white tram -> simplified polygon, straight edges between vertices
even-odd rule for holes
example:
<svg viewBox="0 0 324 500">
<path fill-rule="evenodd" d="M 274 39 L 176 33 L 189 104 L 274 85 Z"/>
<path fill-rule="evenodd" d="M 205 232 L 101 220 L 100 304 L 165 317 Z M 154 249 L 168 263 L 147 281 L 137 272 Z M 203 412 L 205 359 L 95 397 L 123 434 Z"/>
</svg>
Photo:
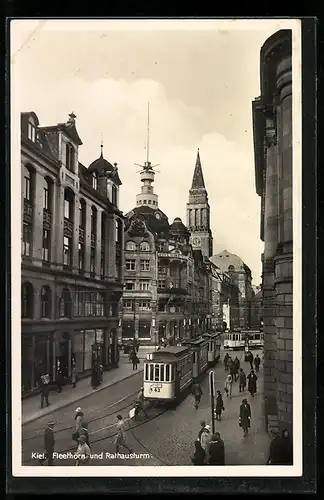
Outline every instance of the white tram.
<svg viewBox="0 0 324 500">
<path fill-rule="evenodd" d="M 249 331 L 235 332 L 224 332 L 224 349 L 231 349 L 235 350 L 239 349 L 243 350 L 244 348 L 253 349 L 258 349 L 263 347 L 264 343 L 264 336 L 263 332 L 258 331 L 254 331 L 248 330 Z"/>
<path fill-rule="evenodd" d="M 196 340 L 191 340 L 181 342 L 183 346 L 187 346 L 192 353 L 193 351 L 193 368 L 192 375 L 193 379 L 198 378 L 207 370 L 208 364 L 208 341 L 204 338 L 200 338 Z"/>
<path fill-rule="evenodd" d="M 216 364 L 220 357 L 221 342 L 220 341 L 220 333 L 212 333 L 206 332 L 202 337 L 208 341 L 208 356 L 207 358 L 208 362 L 208 366 L 212 366 Z"/>
<path fill-rule="evenodd" d="M 144 398 L 147 400 L 167 402 L 177 401 L 180 397 L 192 384 L 193 360 L 193 354 L 187 347 L 179 346 L 172 346 L 147 354 L 147 358 L 144 364 Z"/>
</svg>

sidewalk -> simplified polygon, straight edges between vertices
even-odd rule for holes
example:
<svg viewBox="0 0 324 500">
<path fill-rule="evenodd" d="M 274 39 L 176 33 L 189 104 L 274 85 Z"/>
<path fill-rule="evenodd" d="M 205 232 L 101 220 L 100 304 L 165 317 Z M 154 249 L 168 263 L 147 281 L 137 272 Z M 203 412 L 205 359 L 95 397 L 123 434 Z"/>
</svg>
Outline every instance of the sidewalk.
<svg viewBox="0 0 324 500">
<path fill-rule="evenodd" d="M 74 389 L 71 385 L 64 386 L 61 394 L 54 391 L 50 391 L 50 406 L 40 409 L 40 396 L 39 394 L 22 401 L 22 425 L 26 424 L 46 415 L 51 413 L 56 410 L 63 408 L 84 398 L 94 393 L 94 391 L 90 384 L 90 376 L 79 381 Z M 95 390 L 97 392 L 112 386 L 137 374 L 143 370 L 143 361 L 146 357 L 147 352 L 155 351 L 155 347 L 140 347 L 138 355 L 140 362 L 138 370 L 133 370 L 132 365 L 128 360 L 128 355 L 120 354 L 120 358 L 119 367 L 104 372 L 102 384 Z"/>
</svg>

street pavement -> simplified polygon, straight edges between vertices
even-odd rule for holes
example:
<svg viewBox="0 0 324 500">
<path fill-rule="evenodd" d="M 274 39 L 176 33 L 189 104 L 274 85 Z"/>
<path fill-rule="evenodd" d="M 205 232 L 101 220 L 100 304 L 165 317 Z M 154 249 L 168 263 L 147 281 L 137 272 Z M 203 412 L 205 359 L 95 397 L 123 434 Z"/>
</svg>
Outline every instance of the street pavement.
<svg viewBox="0 0 324 500">
<path fill-rule="evenodd" d="M 128 421 L 127 441 L 136 454 L 130 458 L 121 456 L 115 457 L 115 432 L 116 415 L 120 412 L 127 421 L 129 411 L 132 407 L 137 393 L 142 383 L 142 372 L 134 376 L 100 392 L 93 391 L 91 395 L 81 401 L 89 427 L 91 451 L 96 458 L 91 459 L 90 466 L 150 465 L 191 465 L 191 457 L 194 451 L 194 442 L 200 428 L 201 419 L 211 424 L 211 416 L 208 377 L 206 376 L 202 384 L 203 394 L 199 410 L 194 410 L 192 396 L 189 396 L 172 411 L 157 407 L 148 409 L 149 419 L 141 416 L 138 422 Z M 238 382 L 233 385 L 232 399 L 224 398 L 225 411 L 220 422 L 216 422 L 216 431 L 220 432 L 225 444 L 225 455 L 226 465 L 262 465 L 266 463 L 269 447 L 269 436 L 265 429 L 263 401 L 263 373 L 261 368 L 258 374 L 257 393 L 253 399 L 246 391 L 244 395 L 238 392 Z M 66 454 L 77 449 L 71 438 L 73 430 L 75 405 L 69 406 L 50 414 L 56 423 L 55 430 L 55 451 L 66 453 L 62 458 L 55 460 L 55 465 L 74 465 L 76 461 Z M 40 465 L 32 456 L 32 452 L 43 452 L 43 434 L 48 418 L 44 417 L 23 427 L 23 465 Z M 247 397 L 252 411 L 250 435 L 244 439 L 242 430 L 238 425 L 239 406 L 243 397 Z M 216 389 L 223 391 L 225 375 L 223 363 L 221 360 L 214 369 Z M 243 361 L 244 352 L 239 352 L 230 355 L 241 357 L 241 365 L 248 374 L 249 363 Z M 120 453 L 128 453 L 127 450 L 120 449 Z"/>
<path fill-rule="evenodd" d="M 38 419 L 46 415 L 53 415 L 53 412 L 59 409 L 70 405 L 82 400 L 85 397 L 91 395 L 94 391 L 91 386 L 91 379 L 88 377 L 79 381 L 75 389 L 70 385 L 64 386 L 62 392 L 58 394 L 54 389 L 50 393 L 50 406 L 41 409 L 40 404 L 40 395 L 33 396 L 22 401 L 22 421 L 23 425 Z M 128 360 L 128 356 L 121 353 L 119 367 L 104 372 L 102 384 L 96 390 L 97 392 L 112 386 L 118 382 L 133 376 L 135 372 Z M 146 353 L 156 349 L 144 346 L 139 348 L 138 356 L 141 362 L 138 366 L 138 370 L 143 370 L 143 361 L 146 357 Z"/>
</svg>

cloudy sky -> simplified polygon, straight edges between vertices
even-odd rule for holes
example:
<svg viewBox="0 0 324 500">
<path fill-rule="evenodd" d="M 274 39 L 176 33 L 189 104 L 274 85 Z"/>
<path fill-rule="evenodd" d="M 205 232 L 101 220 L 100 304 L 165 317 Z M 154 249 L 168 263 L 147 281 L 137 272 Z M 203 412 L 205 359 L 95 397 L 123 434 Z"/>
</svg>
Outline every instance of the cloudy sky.
<svg viewBox="0 0 324 500">
<path fill-rule="evenodd" d="M 142 163 L 146 158 L 147 103 L 150 102 L 150 161 L 160 164 L 155 180 L 155 191 L 159 196 L 159 207 L 168 215 L 170 222 L 178 215 L 186 222 L 186 206 L 198 147 L 199 148 L 211 209 L 211 222 L 214 239 L 214 254 L 225 249 L 240 256 L 251 267 L 255 285 L 259 283 L 261 271 L 260 256 L 263 246 L 259 238 L 260 198 L 255 194 L 251 101 L 259 94 L 259 55 L 261 46 L 269 36 L 280 28 L 279 21 L 214 21 L 158 22 L 146 21 L 142 23 L 109 21 L 29 21 L 12 22 L 13 97 L 18 111 L 35 111 L 42 125 L 51 125 L 65 121 L 72 110 L 77 116 L 77 128 L 83 143 L 79 150 L 80 161 L 87 166 L 100 155 L 101 136 L 104 142 L 104 156 L 111 162 L 118 161 L 121 180 L 121 208 L 125 213 L 135 207 L 135 196 L 140 190 L 139 169 L 133 163 Z"/>
</svg>

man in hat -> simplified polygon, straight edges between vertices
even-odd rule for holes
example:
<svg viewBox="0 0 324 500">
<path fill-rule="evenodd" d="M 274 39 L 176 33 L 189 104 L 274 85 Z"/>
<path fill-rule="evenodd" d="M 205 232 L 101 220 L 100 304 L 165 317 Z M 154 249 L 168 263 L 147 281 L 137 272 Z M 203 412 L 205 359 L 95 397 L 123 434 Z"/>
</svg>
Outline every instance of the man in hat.
<svg viewBox="0 0 324 500">
<path fill-rule="evenodd" d="M 44 433 L 44 447 L 45 451 L 44 458 L 39 460 L 41 466 L 47 459 L 48 463 L 48 467 L 53 465 L 53 456 L 55 440 L 54 437 L 54 422 L 50 421 Z"/>
</svg>

